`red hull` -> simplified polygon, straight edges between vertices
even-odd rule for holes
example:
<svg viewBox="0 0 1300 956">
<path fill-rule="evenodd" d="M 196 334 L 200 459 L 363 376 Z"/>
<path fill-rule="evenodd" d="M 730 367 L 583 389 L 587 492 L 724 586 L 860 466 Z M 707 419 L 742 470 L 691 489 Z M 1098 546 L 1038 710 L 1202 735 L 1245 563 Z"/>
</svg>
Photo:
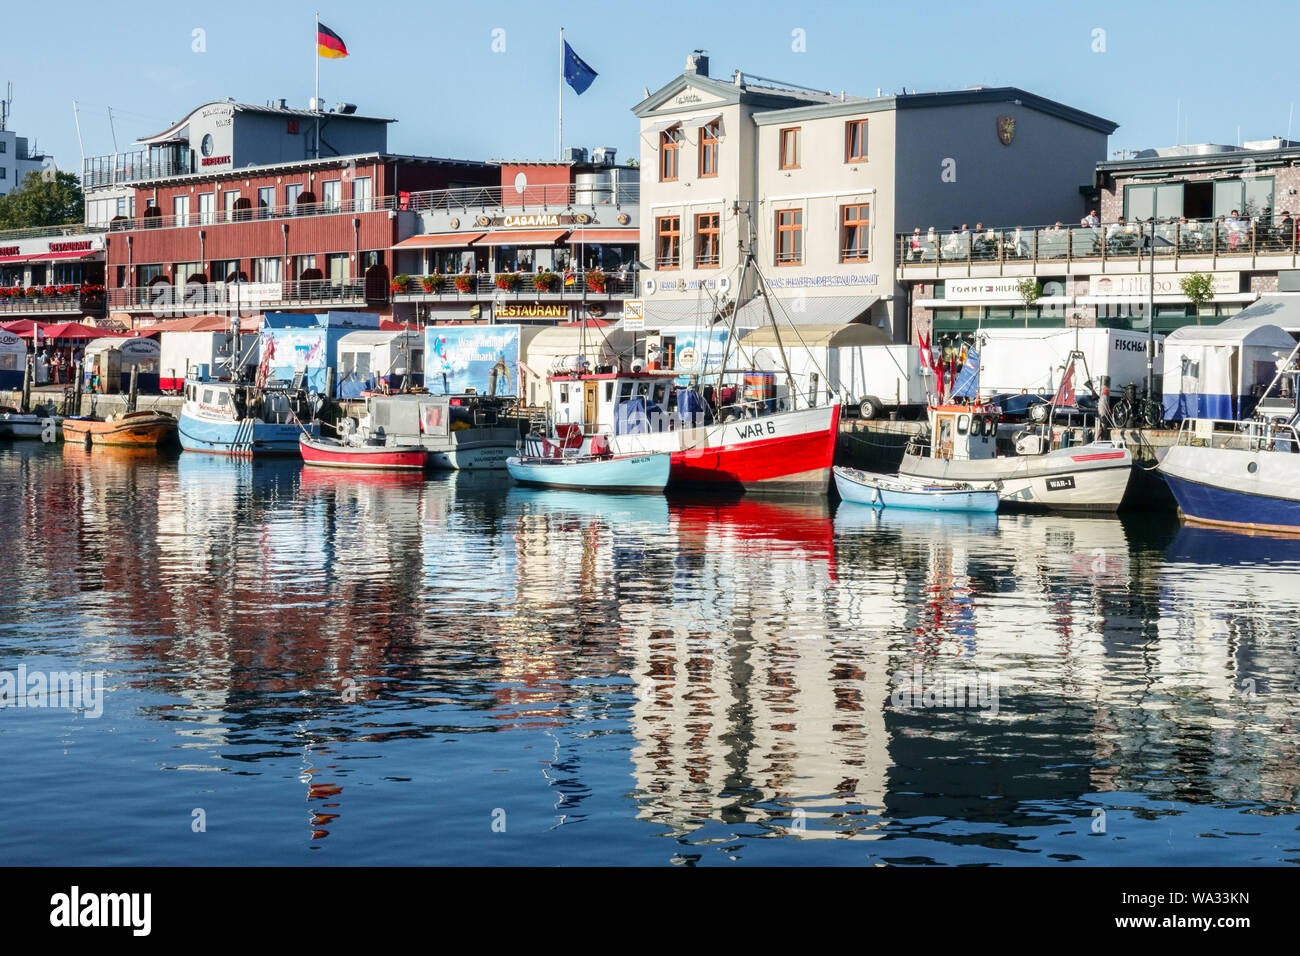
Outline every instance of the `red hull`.
<svg viewBox="0 0 1300 956">
<path fill-rule="evenodd" d="M 300 448 L 304 462 L 309 465 L 321 467 L 363 469 L 398 470 L 424 470 L 427 454 L 423 449 L 335 448 L 300 440 Z"/>
<path fill-rule="evenodd" d="M 670 485 L 708 486 L 715 489 L 728 487 L 750 491 L 783 491 L 803 493 L 824 494 L 828 489 L 838 430 L 839 410 L 837 405 L 828 429 L 796 435 L 740 442 L 709 449 L 674 452 L 671 458 Z"/>
</svg>

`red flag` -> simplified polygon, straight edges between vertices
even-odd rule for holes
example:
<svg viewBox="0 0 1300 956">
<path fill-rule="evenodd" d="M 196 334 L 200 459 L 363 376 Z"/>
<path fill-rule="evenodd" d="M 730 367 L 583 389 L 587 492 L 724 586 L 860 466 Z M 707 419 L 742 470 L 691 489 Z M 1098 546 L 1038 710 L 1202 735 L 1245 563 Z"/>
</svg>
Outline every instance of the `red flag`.
<svg viewBox="0 0 1300 956">
<path fill-rule="evenodd" d="M 930 342 L 928 333 L 922 333 L 919 339 L 919 350 L 920 360 L 923 368 L 928 371 L 933 370 L 933 365 Z"/>
<path fill-rule="evenodd" d="M 1077 403 L 1073 383 L 1073 372 L 1074 366 L 1072 362 L 1067 368 L 1054 399 L 1054 404 L 1060 407 L 1075 407 Z"/>
<path fill-rule="evenodd" d="M 957 373 L 957 363 L 955 355 L 948 360 L 948 381 L 947 394 L 951 398 L 951 392 L 955 384 Z"/>
</svg>

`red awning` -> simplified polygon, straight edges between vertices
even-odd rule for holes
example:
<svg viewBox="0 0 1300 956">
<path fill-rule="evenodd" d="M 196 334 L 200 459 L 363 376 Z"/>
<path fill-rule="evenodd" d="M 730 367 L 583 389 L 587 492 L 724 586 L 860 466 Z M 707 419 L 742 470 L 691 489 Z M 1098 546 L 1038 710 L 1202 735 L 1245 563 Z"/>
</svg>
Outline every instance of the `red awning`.
<svg viewBox="0 0 1300 956">
<path fill-rule="evenodd" d="M 502 231 L 490 233 L 476 244 L 483 246 L 504 246 L 525 245 L 542 246 L 555 245 L 568 234 L 569 230 L 548 230 L 546 231 Z"/>
<path fill-rule="evenodd" d="M 44 324 L 28 319 L 22 319 L 0 325 L 0 330 L 12 333 L 22 337 L 31 337 L 33 333 L 33 328 L 39 325 L 44 328 Z"/>
<path fill-rule="evenodd" d="M 28 255 L 15 255 L 13 256 L 0 256 L 0 263 L 24 262 L 35 257 L 34 256 Z"/>
<path fill-rule="evenodd" d="M 27 258 L 33 260 L 66 260 L 71 259 L 80 260 L 90 258 L 102 254 L 103 250 L 78 250 L 80 251 L 58 252 L 52 252 L 33 255 Z"/>
<path fill-rule="evenodd" d="M 122 333 L 106 329 L 94 328 L 77 323 L 64 323 L 55 325 L 44 325 L 41 330 L 41 337 L 51 339 L 93 339 L 102 337 L 124 335 Z"/>
<path fill-rule="evenodd" d="M 390 248 L 396 250 L 405 250 L 444 247 L 468 247 L 486 234 L 480 233 L 429 235 L 413 236 L 403 240 Z"/>
<path fill-rule="evenodd" d="M 639 229 L 579 229 L 572 232 L 568 240 L 569 245 L 586 244 L 607 244 L 616 243 L 633 245 L 639 243 Z"/>
</svg>

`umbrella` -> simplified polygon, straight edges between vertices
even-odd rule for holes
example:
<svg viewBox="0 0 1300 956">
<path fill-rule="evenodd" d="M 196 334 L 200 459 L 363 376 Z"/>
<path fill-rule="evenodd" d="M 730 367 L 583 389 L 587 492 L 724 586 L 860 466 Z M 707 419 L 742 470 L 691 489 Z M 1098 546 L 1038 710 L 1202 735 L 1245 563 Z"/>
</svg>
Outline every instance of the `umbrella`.
<svg viewBox="0 0 1300 956">
<path fill-rule="evenodd" d="M 0 325 L 0 329 L 10 332 L 21 337 L 32 337 L 34 328 L 39 324 L 33 320 L 27 319 L 21 319 Z"/>
<path fill-rule="evenodd" d="M 47 339 L 88 340 L 108 336 L 119 335 L 123 334 L 105 329 L 92 328 L 78 323 L 68 323 L 44 325 L 41 330 L 42 336 Z"/>
</svg>

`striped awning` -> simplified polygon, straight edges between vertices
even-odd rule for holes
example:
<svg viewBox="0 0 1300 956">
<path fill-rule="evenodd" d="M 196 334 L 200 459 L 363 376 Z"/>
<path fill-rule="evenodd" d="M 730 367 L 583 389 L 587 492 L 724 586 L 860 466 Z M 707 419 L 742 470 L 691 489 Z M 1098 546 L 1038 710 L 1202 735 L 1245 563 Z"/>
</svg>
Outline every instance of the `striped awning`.
<svg viewBox="0 0 1300 956">
<path fill-rule="evenodd" d="M 475 244 L 481 246 L 516 246 L 520 245 L 543 246 L 555 245 L 568 234 L 569 230 L 546 230 L 544 231 L 501 231 L 489 233 Z"/>
<path fill-rule="evenodd" d="M 460 234 L 437 234 L 412 236 L 397 243 L 391 249 L 401 251 L 430 248 L 459 247 L 467 247 L 484 237 L 484 232 Z"/>
</svg>

